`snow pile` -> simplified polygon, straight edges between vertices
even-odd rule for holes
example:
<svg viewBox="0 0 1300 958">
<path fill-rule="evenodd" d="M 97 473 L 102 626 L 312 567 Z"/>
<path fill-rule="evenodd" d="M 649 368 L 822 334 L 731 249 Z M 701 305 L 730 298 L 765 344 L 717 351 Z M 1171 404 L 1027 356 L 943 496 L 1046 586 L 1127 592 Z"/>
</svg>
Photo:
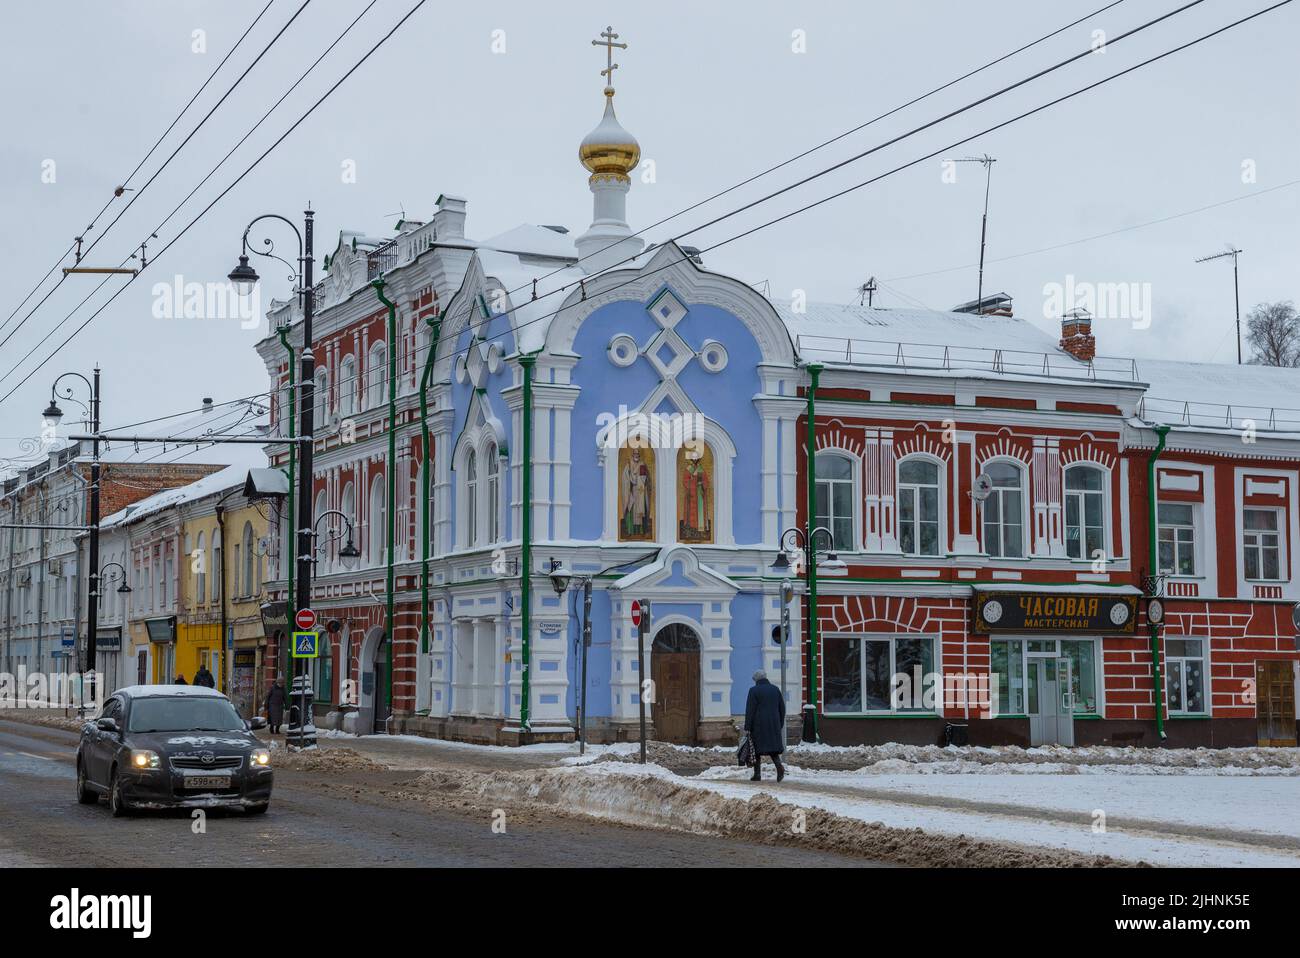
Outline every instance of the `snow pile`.
<svg viewBox="0 0 1300 958">
<path fill-rule="evenodd" d="M 60 713 L 53 713 L 52 710 L 40 708 L 2 708 L 0 712 L 0 719 L 54 728 L 79 733 L 89 719 L 80 719 L 73 715 L 65 716 Z"/>
<path fill-rule="evenodd" d="M 1120 770 L 1134 774 L 1209 774 L 1300 775 L 1300 749 L 1259 747 L 1178 749 L 1106 746 L 1078 747 L 1046 746 L 1030 748 L 1015 746 L 979 747 L 891 744 L 864 746 L 837 746 L 803 743 L 788 748 L 784 759 L 789 766 L 809 770 L 844 771 L 884 774 L 913 772 L 923 774 L 1003 773 L 1086 774 Z M 649 760 L 680 774 L 696 774 L 721 766 L 735 767 L 735 749 L 728 747 L 698 748 L 652 742 L 646 747 Z M 639 748 L 636 743 L 624 743 L 569 761 L 574 764 L 639 761 Z"/>
<path fill-rule="evenodd" d="M 350 770 L 383 771 L 387 767 L 369 759 L 355 750 L 347 747 L 314 748 L 301 751 L 287 750 L 279 743 L 273 741 L 271 747 L 275 752 L 273 767 L 281 769 L 289 769 L 305 771 L 336 771 L 346 769 Z"/>
<path fill-rule="evenodd" d="M 1066 850 L 1029 848 L 1012 842 L 971 838 L 965 835 L 931 834 L 916 828 L 901 829 L 784 802 L 764 792 L 747 798 L 728 797 L 656 765 L 632 767 L 613 762 L 593 765 L 514 772 L 481 773 L 458 769 L 442 769 L 425 773 L 410 784 L 418 790 L 407 795 L 435 802 L 459 797 L 498 808 L 513 803 L 544 807 L 563 814 L 593 816 L 643 827 L 657 827 L 859 855 L 874 861 L 910 866 L 951 867 L 1024 867 L 1111 866 L 1129 864 L 1104 855 L 1083 854 Z"/>
</svg>

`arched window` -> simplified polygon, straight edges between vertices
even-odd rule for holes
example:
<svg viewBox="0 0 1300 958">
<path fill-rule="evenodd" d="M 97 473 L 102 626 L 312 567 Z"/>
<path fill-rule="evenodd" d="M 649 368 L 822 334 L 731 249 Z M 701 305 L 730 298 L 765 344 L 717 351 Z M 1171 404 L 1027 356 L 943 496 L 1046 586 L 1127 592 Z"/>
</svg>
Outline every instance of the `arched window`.
<svg viewBox="0 0 1300 958">
<path fill-rule="evenodd" d="M 377 476 L 371 486 L 369 517 L 369 541 L 370 561 L 373 566 L 383 565 L 386 557 L 386 509 L 383 476 Z"/>
<path fill-rule="evenodd" d="M 911 458 L 899 463 L 897 485 L 897 505 L 899 521 L 899 546 L 904 554 L 922 556 L 937 556 L 941 552 L 940 476 L 938 463 L 922 458 Z"/>
<path fill-rule="evenodd" d="M 380 341 L 373 344 L 370 350 L 367 365 L 367 380 L 366 403 L 368 409 L 375 409 L 382 405 L 385 400 L 387 379 L 387 350 L 384 342 Z"/>
<path fill-rule="evenodd" d="M 194 567 L 196 571 L 196 586 L 194 594 L 198 603 L 205 603 L 207 599 L 206 578 L 208 559 L 205 549 L 205 536 L 201 530 L 197 535 L 194 559 Z"/>
<path fill-rule="evenodd" d="M 324 570 L 329 570 L 333 565 L 332 554 L 336 548 L 330 537 L 330 531 L 334 527 L 333 516 L 318 525 L 322 536 L 313 539 L 313 546 L 320 551 L 312 558 L 323 565 Z M 326 494 L 323 490 L 316 495 L 313 514 L 313 521 L 319 520 L 328 509 Z"/>
<path fill-rule="evenodd" d="M 817 454 L 815 462 L 816 468 L 815 527 L 826 527 L 831 531 L 837 551 L 853 551 L 858 548 L 856 535 L 855 504 L 858 498 L 856 491 L 856 471 L 854 460 L 840 453 L 827 452 Z M 822 547 L 825 543 L 818 541 L 817 546 Z"/>
<path fill-rule="evenodd" d="M 350 481 L 344 488 L 340 502 L 340 510 L 347 520 L 340 523 L 344 537 L 340 544 L 340 548 L 347 543 L 349 535 L 353 537 L 353 544 L 359 548 L 360 544 L 355 539 L 357 523 L 355 486 Z"/>
<path fill-rule="evenodd" d="M 499 542 L 501 513 L 500 504 L 500 464 L 497 444 L 490 442 L 485 452 L 486 484 L 486 522 L 487 542 L 494 543 Z"/>
<path fill-rule="evenodd" d="M 243 531 L 243 559 L 242 584 L 243 591 L 239 594 L 246 596 L 255 594 L 256 589 L 254 581 L 254 534 L 251 522 L 246 522 Z"/>
<path fill-rule="evenodd" d="M 358 394 L 357 369 L 355 357 L 349 355 L 344 357 L 340 365 L 338 385 L 339 401 L 339 415 L 343 418 L 351 416 L 356 412 L 355 398 Z"/>
<path fill-rule="evenodd" d="M 188 569 L 190 576 L 196 575 L 197 564 L 195 559 L 192 536 L 186 532 L 184 539 L 184 552 L 182 558 L 183 570 Z M 195 594 L 191 591 L 190 607 L 194 607 L 201 603 L 202 597 Z M 55 610 L 58 608 L 56 596 Z M 181 580 L 183 582 L 185 577 L 183 573 Z M 178 589 L 178 600 L 181 594 Z"/>
<path fill-rule="evenodd" d="M 329 408 L 328 395 L 328 372 L 322 369 L 317 371 L 315 377 L 313 414 L 316 426 L 323 425 L 328 422 L 328 412 Z"/>
<path fill-rule="evenodd" d="M 471 547 L 477 544 L 478 516 L 478 493 L 477 460 L 476 454 L 472 449 L 467 456 L 465 466 L 465 515 L 466 519 L 465 534 L 465 546 Z"/>
<path fill-rule="evenodd" d="M 1067 555 L 1079 559 L 1087 559 L 1106 554 L 1105 519 L 1105 471 L 1095 466 L 1075 465 L 1065 471 L 1065 522 Z"/>
<path fill-rule="evenodd" d="M 1024 535 L 1024 473 L 1020 467 L 1008 462 L 995 462 L 986 467 L 985 472 L 992 481 L 993 489 L 983 503 L 984 548 L 988 555 L 996 557 L 1013 558 L 1023 557 L 1025 552 Z"/>
<path fill-rule="evenodd" d="M 677 505 L 677 539 L 685 543 L 710 543 L 714 541 L 715 497 L 715 474 L 713 450 L 705 443 L 697 439 L 688 441 L 678 450 L 676 463 Z"/>
<path fill-rule="evenodd" d="M 212 554 L 211 601 L 215 603 L 221 601 L 222 561 L 222 546 L 220 530 L 216 528 L 212 534 Z"/>
</svg>

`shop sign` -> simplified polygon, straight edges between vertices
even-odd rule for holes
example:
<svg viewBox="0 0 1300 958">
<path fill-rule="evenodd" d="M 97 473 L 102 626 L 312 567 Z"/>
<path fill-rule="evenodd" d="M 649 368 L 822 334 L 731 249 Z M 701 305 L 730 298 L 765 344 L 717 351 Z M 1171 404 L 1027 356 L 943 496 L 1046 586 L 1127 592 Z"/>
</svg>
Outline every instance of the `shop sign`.
<svg viewBox="0 0 1300 958">
<path fill-rule="evenodd" d="M 1106 595 L 1091 593 L 980 591 L 975 594 L 975 633 L 1003 632 L 1068 634 L 1075 633 L 1134 634 L 1138 596 L 1132 594 Z"/>
</svg>

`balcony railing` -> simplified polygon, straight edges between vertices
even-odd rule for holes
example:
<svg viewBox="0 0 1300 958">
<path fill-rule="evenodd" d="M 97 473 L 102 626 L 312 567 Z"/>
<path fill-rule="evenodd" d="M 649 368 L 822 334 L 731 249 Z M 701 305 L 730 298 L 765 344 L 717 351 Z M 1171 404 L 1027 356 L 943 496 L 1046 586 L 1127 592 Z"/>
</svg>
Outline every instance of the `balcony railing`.
<svg viewBox="0 0 1300 958">
<path fill-rule="evenodd" d="M 1245 431 L 1251 429 L 1258 431 L 1293 432 L 1300 433 L 1300 409 L 1268 406 L 1233 405 L 1146 396 L 1140 400 L 1137 410 L 1139 418 L 1160 424 Z"/>
</svg>

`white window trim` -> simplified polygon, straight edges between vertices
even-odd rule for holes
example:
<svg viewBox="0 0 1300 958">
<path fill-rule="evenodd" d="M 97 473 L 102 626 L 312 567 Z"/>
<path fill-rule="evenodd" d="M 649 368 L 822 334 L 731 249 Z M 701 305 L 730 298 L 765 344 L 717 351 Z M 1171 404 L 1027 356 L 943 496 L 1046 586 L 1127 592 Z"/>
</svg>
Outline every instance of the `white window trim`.
<svg viewBox="0 0 1300 958">
<path fill-rule="evenodd" d="M 1241 561 L 1241 575 L 1245 582 L 1275 585 L 1289 581 L 1288 572 L 1289 568 L 1287 550 L 1286 522 L 1287 512 L 1286 507 L 1271 505 L 1249 505 L 1243 504 L 1240 511 L 1241 520 L 1239 524 L 1239 546 Z M 1246 535 L 1252 532 L 1267 532 L 1267 530 L 1248 530 L 1245 525 L 1245 515 L 1247 511 L 1272 512 L 1277 520 L 1277 527 L 1274 533 L 1278 539 L 1278 577 L 1274 578 L 1257 577 L 1253 578 L 1247 576 L 1245 559 L 1247 548 L 1245 541 Z M 1263 546 L 1256 546 L 1260 551 L 1262 556 Z"/>
<path fill-rule="evenodd" d="M 1078 557 L 1068 556 L 1068 500 L 1072 495 L 1080 498 L 1080 519 L 1084 517 L 1083 503 L 1087 496 L 1094 493 L 1068 489 L 1068 477 L 1071 470 L 1092 469 L 1102 473 L 1102 488 L 1100 492 L 1102 499 L 1102 529 L 1104 558 L 1108 560 L 1116 558 L 1116 553 L 1112 533 L 1113 517 L 1112 512 L 1113 504 L 1111 492 L 1113 477 L 1112 470 L 1102 464 L 1092 460 L 1080 460 L 1069 464 L 1062 469 L 1061 482 L 1062 503 L 1061 520 L 1061 527 L 1065 536 L 1064 546 L 1066 550 L 1066 557 L 1074 562 L 1089 563 L 1094 560 L 1090 554 Z M 1081 521 L 1081 529 L 1086 528 Z"/>
<path fill-rule="evenodd" d="M 815 450 L 815 457 L 839 456 L 847 460 L 851 465 L 850 492 L 850 501 L 852 510 L 851 523 L 853 534 L 853 542 L 847 545 L 836 540 L 835 547 L 837 553 L 862 553 L 863 549 L 863 509 L 864 493 L 862 483 L 862 475 L 863 465 L 861 457 L 841 447 L 830 446 Z M 830 480 L 819 474 L 815 482 L 843 482 L 843 480 Z"/>
<path fill-rule="evenodd" d="M 1031 558 L 1032 538 L 1032 512 L 1030 503 L 1031 489 L 1029 465 L 1018 459 L 1008 456 L 995 456 L 983 462 L 980 468 L 982 472 L 992 465 L 1005 463 L 1016 469 L 1020 474 L 1021 528 L 1021 556 L 995 555 L 989 552 L 986 532 L 985 509 L 988 499 L 981 502 L 978 512 L 979 532 L 983 554 L 989 558 L 1001 561 L 1021 562 Z M 989 499 L 1003 491 L 1008 491 L 1003 487 L 994 487 Z M 1005 516 L 1005 510 L 1000 508 L 1000 514 Z"/>
<path fill-rule="evenodd" d="M 925 452 L 914 452 L 906 455 L 895 462 L 895 498 L 894 512 L 896 519 L 896 540 L 899 544 L 900 553 L 911 558 L 927 560 L 946 557 L 951 551 L 948 539 L 948 526 L 949 522 L 947 474 L 948 464 L 944 459 Z M 901 490 L 905 484 L 901 480 L 901 469 L 905 463 L 914 460 L 921 460 L 937 466 L 938 510 L 938 551 L 936 555 L 902 552 Z M 907 483 L 908 488 L 920 488 Z"/>
<path fill-rule="evenodd" d="M 1207 578 L 1203 562 L 1205 547 L 1203 542 L 1205 525 L 1203 520 L 1205 515 L 1203 503 L 1183 500 L 1157 500 L 1157 553 L 1156 557 L 1157 573 L 1171 579 L 1191 581 Z M 1191 507 L 1193 541 L 1192 546 L 1193 574 L 1181 574 L 1177 572 L 1177 549 L 1175 546 L 1174 567 L 1168 572 L 1162 572 L 1159 567 L 1159 551 L 1160 531 L 1163 527 L 1159 518 L 1159 509 L 1161 505 L 1187 505 Z M 1180 524 L 1170 524 L 1170 528 L 1186 528 Z"/>
<path fill-rule="evenodd" d="M 1211 714 L 1212 704 L 1209 681 L 1210 676 L 1209 665 L 1209 636 L 1176 636 L 1164 635 L 1165 650 L 1170 640 L 1199 640 L 1202 644 L 1202 654 L 1198 656 L 1176 656 L 1165 654 L 1165 668 L 1164 695 L 1167 714 L 1174 715 L 1203 716 Z M 1172 674 L 1171 663 L 1176 661 L 1184 663 L 1189 662 L 1201 662 L 1201 698 L 1206 708 L 1200 711 L 1192 711 L 1186 708 L 1187 697 L 1186 690 L 1186 665 L 1182 668 L 1184 685 L 1182 700 L 1184 704 L 1182 708 L 1176 709 L 1169 704 L 1169 678 Z"/>
</svg>

